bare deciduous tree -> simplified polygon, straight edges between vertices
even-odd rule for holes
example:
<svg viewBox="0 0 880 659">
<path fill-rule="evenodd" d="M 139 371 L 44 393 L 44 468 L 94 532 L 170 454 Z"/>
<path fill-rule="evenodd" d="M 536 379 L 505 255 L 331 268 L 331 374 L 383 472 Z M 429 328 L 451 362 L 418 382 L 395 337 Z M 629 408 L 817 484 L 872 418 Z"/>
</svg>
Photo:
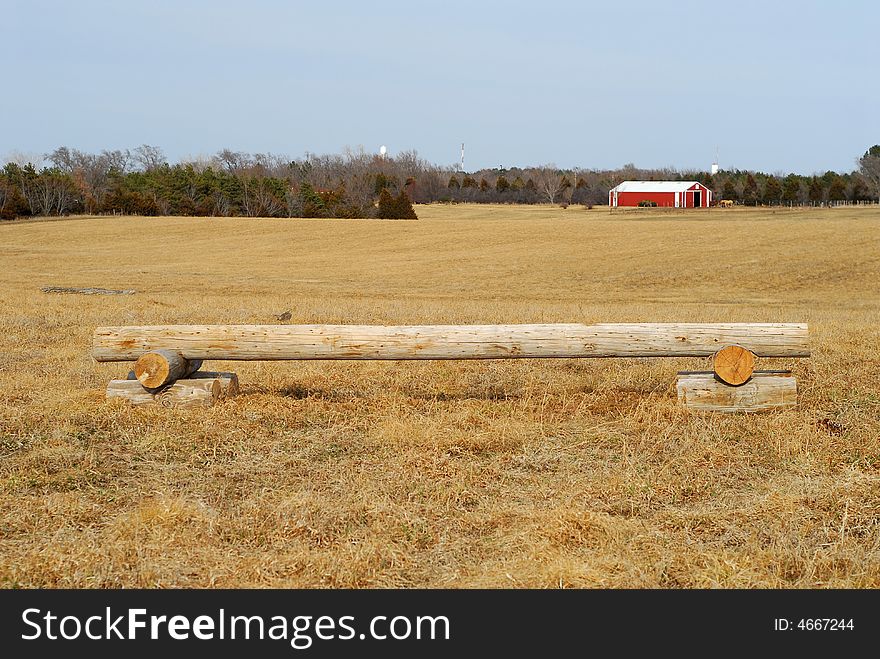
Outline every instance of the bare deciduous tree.
<svg viewBox="0 0 880 659">
<path fill-rule="evenodd" d="M 368 217 L 372 210 L 375 194 L 375 177 L 373 171 L 373 155 L 367 154 L 361 146 L 358 150 L 345 149 L 344 160 L 340 174 L 341 181 L 344 186 L 346 198 L 352 209 L 353 213 Z"/>
<path fill-rule="evenodd" d="M 105 168 L 108 173 L 112 171 L 119 174 L 124 174 L 130 171 L 133 160 L 130 150 L 126 149 L 124 150 L 102 151 L 99 157 L 103 162 Z"/>
<path fill-rule="evenodd" d="M 85 154 L 82 154 L 65 146 L 61 146 L 45 156 L 55 167 L 67 173 L 73 173 Z"/>
<path fill-rule="evenodd" d="M 873 185 L 876 194 L 878 198 L 878 202 L 880 202 L 880 145 L 875 145 L 868 149 L 858 162 L 861 173 L 867 181 Z"/>
<path fill-rule="evenodd" d="M 6 206 L 11 196 L 12 187 L 4 180 L 0 177 L 0 218 L 4 218 L 4 211 L 6 210 Z"/>
<path fill-rule="evenodd" d="M 130 171 L 132 160 L 131 151 L 127 150 L 102 151 L 98 156 L 63 146 L 44 156 L 60 171 L 72 176 L 77 183 L 84 198 L 87 211 L 94 212 L 96 208 L 101 206 L 102 201 L 108 190 L 112 173 L 123 175 Z"/>
<path fill-rule="evenodd" d="M 186 156 L 180 159 L 180 164 L 184 166 L 190 166 L 196 174 L 200 174 L 217 164 L 217 159 L 200 154 L 195 156 Z"/>
<path fill-rule="evenodd" d="M 133 150 L 132 156 L 134 160 L 140 167 L 144 171 L 151 171 L 161 166 L 166 163 L 166 157 L 161 147 L 144 144 Z"/>
<path fill-rule="evenodd" d="M 229 149 L 223 149 L 215 155 L 215 159 L 221 167 L 232 173 L 240 171 L 247 168 L 253 164 L 253 159 L 249 154 L 242 152 L 236 152 Z"/>
<path fill-rule="evenodd" d="M 550 163 L 534 169 L 531 171 L 531 177 L 540 192 L 547 200 L 552 205 L 563 188 L 563 178 L 555 164 Z"/>
<path fill-rule="evenodd" d="M 571 170 L 571 178 L 568 182 L 569 184 L 566 191 L 566 203 L 571 204 L 573 203 L 577 184 L 579 179 L 580 169 L 576 167 Z"/>
<path fill-rule="evenodd" d="M 29 164 L 36 168 L 41 167 L 45 161 L 45 156 L 34 153 L 28 153 L 16 150 L 13 150 L 7 154 L 5 162 L 9 163 L 13 163 L 23 168 Z"/>
</svg>

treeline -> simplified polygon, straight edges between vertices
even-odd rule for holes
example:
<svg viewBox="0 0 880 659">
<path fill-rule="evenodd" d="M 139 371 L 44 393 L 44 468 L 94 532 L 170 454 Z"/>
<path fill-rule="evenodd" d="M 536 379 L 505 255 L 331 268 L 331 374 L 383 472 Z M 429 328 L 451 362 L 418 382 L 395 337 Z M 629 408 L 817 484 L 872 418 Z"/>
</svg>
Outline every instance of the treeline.
<svg viewBox="0 0 880 659">
<path fill-rule="evenodd" d="M 596 205 L 608 203 L 608 191 L 620 182 L 628 180 L 693 180 L 701 182 L 714 192 L 716 200 L 727 199 L 747 205 L 821 205 L 845 202 L 864 202 L 877 201 L 877 186 L 864 174 L 856 172 L 842 174 L 830 171 L 822 175 L 806 176 L 794 174 L 782 175 L 739 170 L 721 171 L 716 175 L 703 171 L 663 169 L 642 169 L 629 164 L 620 170 L 602 171 L 536 169 L 528 170 L 485 170 L 469 174 L 452 173 L 449 178 L 447 195 L 439 200 L 505 203 L 554 203 Z"/>
<path fill-rule="evenodd" d="M 44 216 L 74 214 L 106 214 L 274 217 L 313 217 L 415 219 L 412 197 L 430 198 L 433 190 L 423 182 L 433 167 L 410 152 L 388 160 L 360 152 L 326 156 L 313 156 L 291 161 L 272 155 L 222 151 L 211 158 L 168 164 L 159 148 L 144 146 L 137 149 L 89 154 L 62 146 L 46 156 L 47 164 L 39 169 L 31 163 L 8 162 L 0 173 L 0 216 L 4 219 L 26 216 Z"/>
<path fill-rule="evenodd" d="M 807 176 L 792 174 L 784 176 L 735 170 L 720 172 L 714 176 L 699 172 L 694 178 L 714 191 L 717 199 L 727 199 L 746 205 L 822 205 L 846 202 L 866 202 L 877 200 L 869 182 L 857 172 L 842 174 L 830 171 L 822 175 Z"/>
<path fill-rule="evenodd" d="M 698 180 L 715 192 L 715 197 L 749 205 L 798 205 L 872 201 L 880 192 L 877 173 L 880 163 L 880 147 L 873 147 L 861 158 L 859 171 L 808 176 L 790 174 L 785 176 L 740 170 L 709 172 L 638 168 L 631 164 L 616 170 L 559 169 L 552 165 L 528 168 L 501 168 L 464 172 L 431 164 L 408 151 L 389 158 L 354 150 L 337 155 L 310 155 L 294 160 L 271 154 L 251 154 L 224 150 L 211 157 L 169 164 L 159 148 L 145 145 L 135 149 L 91 154 L 62 146 L 46 156 L 42 167 L 26 161 L 8 162 L 0 173 L 0 218 L 78 214 L 109 214 L 272 217 L 415 218 L 411 202 L 534 203 L 607 205 L 609 189 L 624 180 Z"/>
</svg>

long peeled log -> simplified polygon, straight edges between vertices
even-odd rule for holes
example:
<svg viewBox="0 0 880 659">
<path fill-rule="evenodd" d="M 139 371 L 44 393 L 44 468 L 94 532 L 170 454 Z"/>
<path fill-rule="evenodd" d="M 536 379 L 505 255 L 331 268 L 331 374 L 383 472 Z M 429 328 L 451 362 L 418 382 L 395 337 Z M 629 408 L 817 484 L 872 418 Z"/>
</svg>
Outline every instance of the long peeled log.
<svg viewBox="0 0 880 659">
<path fill-rule="evenodd" d="M 809 357 L 807 324 L 733 323 L 711 324 L 646 323 L 642 324 L 569 324 L 381 326 L 333 325 L 200 325 L 125 327 L 102 327 L 94 330 L 93 355 L 97 361 L 132 361 L 149 351 L 173 350 L 189 360 L 204 359 L 220 360 L 411 359 L 585 358 L 592 357 L 709 357 L 725 345 L 741 345 L 760 357 Z"/>
<path fill-rule="evenodd" d="M 202 360 L 198 359 L 191 360 L 184 357 L 179 351 L 160 349 L 145 353 L 139 356 L 135 362 L 134 371 L 136 378 L 145 389 L 155 389 L 183 378 L 197 371 L 202 364 Z"/>
</svg>

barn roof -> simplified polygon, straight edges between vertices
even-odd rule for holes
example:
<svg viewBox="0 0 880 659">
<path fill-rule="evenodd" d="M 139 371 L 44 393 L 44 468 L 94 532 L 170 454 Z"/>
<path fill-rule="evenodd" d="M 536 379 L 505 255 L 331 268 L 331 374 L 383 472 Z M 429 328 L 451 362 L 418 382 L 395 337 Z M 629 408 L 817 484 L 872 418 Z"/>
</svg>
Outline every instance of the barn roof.
<svg viewBox="0 0 880 659">
<path fill-rule="evenodd" d="M 610 191 L 615 192 L 682 192 L 687 190 L 696 185 L 703 185 L 696 181 L 624 181 L 619 184 Z"/>
</svg>

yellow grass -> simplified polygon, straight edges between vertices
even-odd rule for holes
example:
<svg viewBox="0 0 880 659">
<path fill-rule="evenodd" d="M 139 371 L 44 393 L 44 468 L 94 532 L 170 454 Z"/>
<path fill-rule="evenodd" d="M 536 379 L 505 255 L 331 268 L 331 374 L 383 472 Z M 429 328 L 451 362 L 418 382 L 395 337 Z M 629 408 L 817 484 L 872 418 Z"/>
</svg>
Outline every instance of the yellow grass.
<svg viewBox="0 0 880 659">
<path fill-rule="evenodd" d="M 740 210 L 615 212 L 606 209 L 461 206 L 419 207 L 420 222 L 185 218 L 86 218 L 0 225 L 2 276 L 0 324 L 0 584 L 4 586 L 547 587 L 880 587 L 880 211 L 866 209 L 799 211 Z M 239 372 L 242 396 L 207 411 L 133 409 L 103 400 L 105 383 L 126 373 L 124 364 L 97 364 L 90 359 L 90 334 L 99 325 L 178 323 L 267 323 L 288 309 L 293 323 L 417 323 L 731 321 L 810 322 L 813 359 L 764 361 L 761 367 L 794 369 L 800 384 L 799 409 L 763 415 L 696 415 L 679 408 L 673 391 L 676 370 L 707 367 L 705 360 L 557 360 L 474 362 L 352 362 L 210 363 L 208 367 Z M 137 288 L 135 296 L 48 295 L 42 285 Z"/>
</svg>

